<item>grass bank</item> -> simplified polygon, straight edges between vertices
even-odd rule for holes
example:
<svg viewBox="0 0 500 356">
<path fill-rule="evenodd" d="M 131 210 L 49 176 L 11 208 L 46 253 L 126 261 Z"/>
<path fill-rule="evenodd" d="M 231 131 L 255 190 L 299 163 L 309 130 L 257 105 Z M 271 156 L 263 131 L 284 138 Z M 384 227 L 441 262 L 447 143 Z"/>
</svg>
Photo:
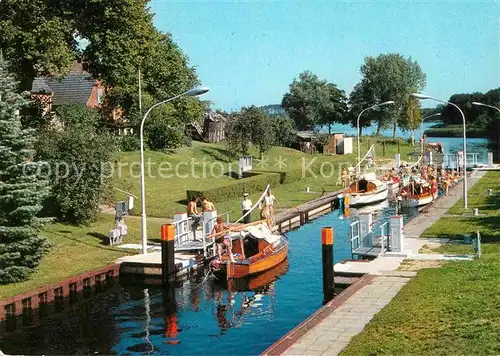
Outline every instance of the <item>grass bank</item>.
<svg viewBox="0 0 500 356">
<path fill-rule="evenodd" d="M 61 281 L 72 276 L 104 266 L 114 262 L 118 258 L 132 252 L 123 249 L 107 246 L 107 236 L 108 232 L 114 224 L 114 216 L 105 214 L 101 214 L 95 222 L 86 226 L 75 226 L 63 224 L 52 224 L 46 227 L 44 234 L 52 244 L 50 252 L 42 261 L 38 269 L 28 280 L 23 282 L 0 286 L 0 299 L 11 297 L 29 290 L 35 289 L 44 285 Z M 128 226 L 128 236 L 123 239 L 125 243 L 140 243 L 140 220 L 130 217 L 124 220 Z M 148 236 L 159 236 L 160 223 L 156 221 L 148 221 Z"/>
<path fill-rule="evenodd" d="M 185 147 L 169 153 L 149 151 L 145 153 L 146 169 L 146 195 L 148 216 L 171 217 L 174 212 L 185 211 L 186 201 L 186 190 L 199 190 L 229 186 L 239 182 L 230 171 L 237 172 L 237 161 L 231 158 L 224 144 L 212 144 L 193 141 L 192 147 Z M 309 155 L 293 149 L 281 147 L 273 147 L 264 155 L 262 164 L 259 163 L 257 151 L 250 151 L 254 158 L 253 167 L 260 172 L 288 172 L 296 170 L 302 171 L 310 167 L 324 167 L 323 175 L 319 174 L 276 187 L 273 191 L 279 202 L 277 210 L 288 209 L 318 197 L 324 192 L 336 191 L 339 187 L 341 167 L 350 164 L 355 164 L 357 154 L 327 156 L 321 154 Z M 131 192 L 140 197 L 139 162 L 139 152 L 125 152 L 120 155 L 119 169 L 115 170 L 114 181 L 115 187 Z M 362 139 L 361 151 L 363 155 L 371 144 L 376 144 L 376 158 L 382 158 L 384 150 L 381 141 L 385 141 L 385 157 L 393 158 L 398 149 L 397 140 L 369 137 Z M 240 211 L 240 197 L 216 204 L 217 210 L 221 212 L 232 211 L 238 215 Z M 401 140 L 400 149 L 403 160 L 413 150 L 412 146 Z M 256 193 L 249 197 L 255 201 L 261 194 Z M 305 193 L 307 185 L 314 193 Z M 123 194 L 117 193 L 117 199 L 123 198 Z M 134 214 L 140 214 L 140 210 L 136 209 Z M 140 207 L 139 200 L 135 206 Z"/>
<path fill-rule="evenodd" d="M 480 231 L 483 238 L 483 255 L 481 259 L 468 262 L 447 262 L 442 267 L 422 270 L 407 284 L 390 304 L 375 316 L 363 332 L 356 336 L 342 354 L 344 355 L 379 354 L 422 355 L 447 355 L 451 354 L 474 355 L 500 354 L 500 343 L 498 337 L 500 333 L 500 311 L 498 307 L 500 292 L 500 186 L 500 172 L 488 172 L 471 190 L 471 207 L 481 207 L 485 215 L 477 217 L 453 216 L 443 217 L 424 232 L 423 236 L 456 238 L 465 234 Z M 436 252 L 445 253 L 471 253 L 471 246 L 451 244 L 439 247 Z M 449 212 L 460 213 L 463 202 L 459 201 Z M 490 196 L 483 194 L 486 187 L 493 189 L 495 194 Z"/>
</svg>

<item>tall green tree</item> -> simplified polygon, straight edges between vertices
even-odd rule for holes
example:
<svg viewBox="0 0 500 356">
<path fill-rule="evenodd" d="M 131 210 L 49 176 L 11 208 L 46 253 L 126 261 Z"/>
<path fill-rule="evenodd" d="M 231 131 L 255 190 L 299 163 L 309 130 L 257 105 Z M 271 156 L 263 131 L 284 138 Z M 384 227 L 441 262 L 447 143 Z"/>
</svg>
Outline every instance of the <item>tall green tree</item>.
<svg viewBox="0 0 500 356">
<path fill-rule="evenodd" d="M 472 105 L 472 102 L 479 102 L 496 107 L 500 107 L 500 88 L 496 88 L 484 93 L 479 92 L 469 93 L 453 94 L 448 101 L 455 104 L 461 108 L 466 118 L 466 124 L 469 125 L 474 124 L 479 117 L 486 114 L 492 118 L 497 117 L 498 111 L 484 107 Z M 462 118 L 459 112 L 451 105 L 443 106 L 442 115 L 443 122 L 448 125 L 451 124 L 462 124 Z"/>
<path fill-rule="evenodd" d="M 248 149 L 251 144 L 258 147 L 260 158 L 271 147 L 274 141 L 274 132 L 270 117 L 263 111 L 254 106 L 249 107 L 243 107 L 240 112 L 233 115 L 229 122 L 228 129 L 228 137 L 227 141 L 229 149 L 234 155 L 243 154 L 248 154 Z"/>
<path fill-rule="evenodd" d="M 99 116 L 98 112 L 83 105 L 62 106 L 57 112 L 57 119 L 62 123 L 62 129 L 57 130 L 47 127 L 41 129 L 37 144 L 39 157 L 49 163 L 52 190 L 48 203 L 50 214 L 62 221 L 77 224 L 85 223 L 95 218 L 100 211 L 99 205 L 107 194 L 113 171 L 115 147 L 112 137 L 99 129 Z"/>
<path fill-rule="evenodd" d="M 396 104 L 383 108 L 378 116 L 377 134 L 379 134 L 382 128 L 393 127 L 393 136 L 395 137 L 397 124 L 404 128 L 407 121 L 408 123 L 406 107 L 409 95 L 413 92 L 417 92 L 424 89 L 426 82 L 426 76 L 417 62 L 412 60 L 411 57 L 406 58 L 399 54 L 395 53 L 381 54 L 376 57 L 366 57 L 364 63 L 360 69 L 362 76 L 359 86 L 366 97 L 374 100 L 370 105 L 384 101 L 393 100 Z"/>
<path fill-rule="evenodd" d="M 295 142 L 297 138 L 294 123 L 288 116 L 284 115 L 279 115 L 271 118 L 271 122 L 273 129 L 274 145 L 287 147 L 291 145 Z"/>
<path fill-rule="evenodd" d="M 294 120 L 296 128 L 300 130 L 313 130 L 316 126 L 328 124 L 329 128 L 332 123 L 341 121 L 346 112 L 347 108 L 345 95 L 343 91 L 338 89 L 335 84 L 319 79 L 319 77 L 311 72 L 306 71 L 299 74 L 299 78 L 293 80 L 289 88 L 289 92 L 284 95 L 282 102 L 282 106 L 285 110 L 288 116 Z"/>
<path fill-rule="evenodd" d="M 350 123 L 352 127 L 357 128 L 357 120 L 360 113 L 366 108 L 372 106 L 375 101 L 373 97 L 373 93 L 369 90 L 368 86 L 367 86 L 360 83 L 356 84 L 349 97 L 349 106 L 347 118 L 344 123 Z M 371 126 L 372 121 L 376 121 L 379 118 L 385 107 L 381 107 L 377 109 L 365 111 L 359 119 L 359 130 L 361 136 L 363 128 Z"/>
<path fill-rule="evenodd" d="M 63 77 L 68 74 L 77 58 L 83 61 L 85 69 L 91 73 L 94 78 L 102 80 L 109 90 L 106 105 L 113 107 L 119 106 L 124 109 L 127 117 L 132 123 L 137 123 L 140 119 L 138 100 L 138 80 L 139 68 L 142 73 L 144 95 L 150 94 L 154 102 L 160 101 L 189 89 L 198 83 L 196 71 L 190 65 L 187 57 L 173 40 L 171 35 L 158 31 L 153 25 L 153 15 L 148 6 L 150 0 L 88 0 L 78 1 L 56 0 L 34 0 L 30 1 L 2 0 L 0 15 L 0 46 L 13 71 L 21 81 L 22 89 L 29 90 L 34 79 L 37 75 Z M 197 100 L 175 101 L 175 108 L 187 118 L 188 113 L 198 113 L 190 119 L 201 120 L 202 114 L 198 114 L 207 105 Z"/>
<path fill-rule="evenodd" d="M 399 126 L 411 132 L 411 136 L 412 144 L 414 143 L 414 132 L 420 125 L 422 119 L 421 115 L 420 104 L 418 99 L 411 96 L 408 96 L 404 107 L 404 111 L 400 117 Z"/>
<path fill-rule="evenodd" d="M 48 182 L 43 178 L 43 163 L 35 160 L 35 153 L 33 146 L 35 140 L 34 129 L 23 129 L 19 112 L 26 103 L 25 98 L 15 92 L 17 84 L 7 72 L 5 62 L 0 61 L 0 205 L 0 284 L 19 282 L 27 278 L 30 273 L 34 271 L 49 248 L 48 240 L 39 233 L 46 220 L 39 217 L 42 207 L 42 202 L 49 192 Z"/>
</svg>

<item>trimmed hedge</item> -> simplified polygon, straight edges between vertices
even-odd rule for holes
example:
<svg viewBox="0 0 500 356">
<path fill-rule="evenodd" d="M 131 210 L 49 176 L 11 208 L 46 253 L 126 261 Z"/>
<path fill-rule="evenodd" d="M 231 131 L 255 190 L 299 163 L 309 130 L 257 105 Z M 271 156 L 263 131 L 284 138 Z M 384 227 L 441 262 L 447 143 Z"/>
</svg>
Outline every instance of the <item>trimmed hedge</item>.
<svg viewBox="0 0 500 356">
<path fill-rule="evenodd" d="M 268 183 L 272 187 L 276 187 L 282 184 L 287 184 L 299 181 L 306 177 L 310 177 L 312 176 L 308 170 L 306 173 L 304 178 L 303 175 L 302 168 L 296 169 L 284 172 L 257 172 L 253 171 L 249 177 L 237 180 L 232 184 L 215 188 L 209 188 L 205 190 L 187 190 L 186 193 L 188 201 L 194 196 L 201 197 L 206 197 L 213 202 L 219 202 L 241 197 L 244 192 L 251 194 L 258 192 L 263 192 Z M 316 174 L 320 172 L 320 165 L 313 165 L 309 169 Z"/>
<path fill-rule="evenodd" d="M 280 185 L 281 177 L 279 173 L 263 173 L 239 180 L 233 184 L 215 188 L 209 188 L 205 190 L 186 190 L 188 202 L 193 196 L 203 197 L 204 196 L 213 202 L 219 202 L 229 200 L 237 197 L 241 197 L 245 192 L 250 194 L 264 191 L 268 183 L 273 187 Z"/>
</svg>

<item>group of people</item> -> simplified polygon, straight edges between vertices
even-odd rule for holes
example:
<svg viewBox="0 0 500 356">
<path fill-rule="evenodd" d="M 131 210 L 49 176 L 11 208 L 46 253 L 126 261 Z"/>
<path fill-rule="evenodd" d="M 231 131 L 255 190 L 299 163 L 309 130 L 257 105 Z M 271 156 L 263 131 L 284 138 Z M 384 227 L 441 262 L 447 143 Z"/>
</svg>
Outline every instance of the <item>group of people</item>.
<svg viewBox="0 0 500 356">
<path fill-rule="evenodd" d="M 222 217 L 217 217 L 211 233 L 216 236 L 215 241 L 217 245 L 217 249 L 219 260 L 222 260 L 222 251 L 224 247 L 229 251 L 231 261 L 235 261 L 232 254 L 232 247 L 230 237 L 222 232 L 229 228 L 224 223 Z M 203 212 L 216 210 L 215 205 L 205 197 L 201 198 L 202 211 L 199 213 L 197 206 L 200 200 L 197 196 L 192 197 L 187 206 L 187 216 L 193 219 L 192 231 L 195 231 L 198 227 L 203 218 Z M 263 198 L 259 203 L 260 209 L 261 209 L 260 214 L 261 219 L 265 219 L 272 226 L 274 222 L 274 204 L 279 202 L 278 201 L 269 188 Z M 251 223 L 252 202 L 249 198 L 249 194 L 244 192 L 242 203 L 241 201 L 242 217 L 241 221 L 245 224 Z"/>
<path fill-rule="evenodd" d="M 351 182 L 355 181 L 356 177 L 354 170 L 354 168 L 350 163 L 349 167 L 343 167 L 341 173 L 341 179 L 342 185 L 344 188 L 349 186 L 351 183 Z"/>
<path fill-rule="evenodd" d="M 187 206 L 187 213 L 188 217 L 193 219 L 193 232 L 197 229 L 200 223 L 203 218 L 202 213 L 203 212 L 216 210 L 215 205 L 205 197 L 201 197 L 202 212 L 198 211 L 197 206 L 199 201 L 199 197 L 193 196 L 189 202 Z"/>
</svg>

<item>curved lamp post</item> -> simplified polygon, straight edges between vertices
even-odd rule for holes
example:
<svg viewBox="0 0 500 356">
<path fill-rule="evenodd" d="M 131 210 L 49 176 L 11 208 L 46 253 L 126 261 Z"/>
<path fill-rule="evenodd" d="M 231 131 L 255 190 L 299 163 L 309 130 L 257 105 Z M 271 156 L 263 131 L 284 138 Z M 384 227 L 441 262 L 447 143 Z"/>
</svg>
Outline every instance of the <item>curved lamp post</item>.
<svg viewBox="0 0 500 356">
<path fill-rule="evenodd" d="M 482 106 L 495 109 L 500 112 L 500 108 L 493 106 L 485 104 L 478 102 L 472 102 L 472 104 L 478 106 Z"/>
<path fill-rule="evenodd" d="M 456 104 L 442 100 L 426 95 L 419 93 L 412 93 L 411 96 L 422 100 L 429 99 L 437 101 L 447 105 L 451 105 L 455 107 L 460 113 L 462 117 L 463 123 L 463 170 L 464 178 L 463 185 L 464 207 L 466 209 L 468 208 L 467 191 L 467 175 L 466 171 L 467 163 L 466 138 L 466 125 L 465 116 L 463 112 Z"/>
<path fill-rule="evenodd" d="M 140 129 L 140 161 L 141 175 L 140 173 L 141 181 L 141 228 L 142 250 L 142 254 L 147 254 L 147 240 L 146 217 L 146 206 L 144 170 L 144 159 L 143 130 L 145 121 L 152 110 L 156 107 L 176 99 L 182 96 L 196 96 L 201 95 L 209 91 L 209 87 L 203 87 L 195 87 L 185 92 L 165 100 L 157 103 L 149 108 L 149 109 L 145 114 L 141 122 Z"/>
<path fill-rule="evenodd" d="M 378 104 L 376 104 L 361 111 L 357 118 L 357 174 L 359 177 L 360 173 L 360 128 L 359 123 L 361 115 L 366 111 L 378 107 L 386 105 L 394 104 L 394 101 L 388 101 Z"/>
<path fill-rule="evenodd" d="M 434 117 L 441 116 L 441 113 L 437 113 L 424 117 L 421 121 L 420 129 L 421 147 L 421 152 L 423 155 L 424 149 L 423 132 L 423 124 L 424 120 L 428 119 L 429 118 Z"/>
</svg>

